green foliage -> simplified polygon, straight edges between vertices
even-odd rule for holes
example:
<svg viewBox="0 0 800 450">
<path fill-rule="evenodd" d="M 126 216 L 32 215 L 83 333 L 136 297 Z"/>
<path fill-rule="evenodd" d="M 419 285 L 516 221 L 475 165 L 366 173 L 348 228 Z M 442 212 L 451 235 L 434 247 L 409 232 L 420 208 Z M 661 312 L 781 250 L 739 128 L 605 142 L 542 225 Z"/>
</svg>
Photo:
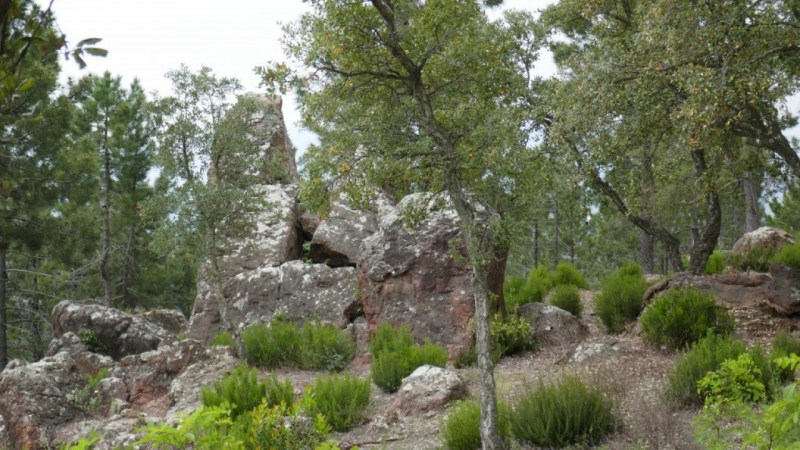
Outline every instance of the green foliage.
<svg viewBox="0 0 800 450">
<path fill-rule="evenodd" d="M 516 404 L 511 417 L 511 428 L 515 437 L 538 446 L 550 448 L 555 447 L 559 448 L 571 445 L 594 445 L 619 427 L 620 422 L 614 414 L 613 403 L 602 390 L 585 385 L 582 380 L 574 376 L 567 376 L 553 384 L 545 387 L 541 382 L 537 389 L 528 391 Z"/>
<path fill-rule="evenodd" d="M 86 436 L 81 438 L 76 442 L 72 444 L 66 444 L 59 446 L 60 450 L 92 450 L 96 444 L 100 441 L 100 436 L 96 431 L 92 431 Z"/>
<path fill-rule="evenodd" d="M 783 330 L 782 330 L 777 333 L 772 342 L 772 351 L 770 356 L 772 360 L 774 360 L 787 357 L 793 354 L 800 355 L 800 339 L 789 333 Z M 780 380 L 785 382 L 794 379 L 794 367 L 790 368 L 778 368 L 778 373 Z"/>
<path fill-rule="evenodd" d="M 107 354 L 108 350 L 104 343 L 100 341 L 95 331 L 91 329 L 82 328 L 78 330 L 77 335 L 81 341 L 87 348 L 90 352 L 102 354 Z"/>
<path fill-rule="evenodd" d="M 765 386 L 765 390 L 767 397 L 771 396 L 775 389 L 775 373 L 771 363 L 764 352 L 759 346 L 748 351 L 744 343 L 729 336 L 710 333 L 692 346 L 689 351 L 679 357 L 668 378 L 665 394 L 667 401 L 676 406 L 704 405 L 705 398 L 698 393 L 698 382 L 710 372 L 716 371 L 726 360 L 734 360 L 743 354 L 747 353 L 759 372 L 758 381 Z"/>
<path fill-rule="evenodd" d="M 210 342 L 210 346 L 226 346 L 233 347 L 235 343 L 230 333 L 226 331 L 221 331 L 216 334 Z"/>
<path fill-rule="evenodd" d="M 256 369 L 250 369 L 246 364 L 242 364 L 221 380 L 213 383 L 212 387 L 205 387 L 201 389 L 201 398 L 203 406 L 221 406 L 225 405 L 230 408 L 230 413 L 233 419 L 247 412 L 263 402 L 269 407 L 281 404 L 292 406 L 294 402 L 294 392 L 291 382 L 287 379 L 281 384 L 273 374 L 262 382 L 258 382 Z"/>
<path fill-rule="evenodd" d="M 678 349 L 687 347 L 707 334 L 708 330 L 712 329 L 719 334 L 728 334 L 734 329 L 734 320 L 724 307 L 717 305 L 713 296 L 693 288 L 670 289 L 662 295 L 646 308 L 640 320 L 642 332 L 646 340 L 652 343 L 664 345 L 672 349 Z"/>
<path fill-rule="evenodd" d="M 745 271 L 750 270 L 758 272 L 768 272 L 770 264 L 776 253 L 776 249 L 769 247 L 754 247 L 742 255 L 731 255 L 729 258 L 729 265 L 740 271 Z"/>
<path fill-rule="evenodd" d="M 800 269 L 800 243 L 796 243 L 794 244 L 784 245 L 776 252 L 772 258 L 772 263 L 777 264 L 782 264 L 796 269 Z"/>
<path fill-rule="evenodd" d="M 762 373 L 748 353 L 742 353 L 737 358 L 725 360 L 718 369 L 707 373 L 697 384 L 698 396 L 704 399 L 706 405 L 717 403 L 745 403 L 758 402 L 766 399 L 766 387 L 760 380 Z"/>
<path fill-rule="evenodd" d="M 473 400 L 464 400 L 456 403 L 450 407 L 446 418 L 439 423 L 445 448 L 449 450 L 476 450 L 481 448 L 481 440 L 479 431 L 480 421 L 480 404 Z M 511 434 L 511 425 L 510 421 L 511 409 L 505 401 L 498 401 L 498 434 L 503 441 L 509 441 Z"/>
<path fill-rule="evenodd" d="M 318 322 L 305 323 L 300 329 L 293 323 L 277 318 L 272 321 L 269 328 L 262 324 L 256 324 L 247 328 L 242 335 L 246 355 L 249 361 L 258 366 L 268 368 L 292 366 L 308 369 L 339 371 L 345 368 L 355 355 L 355 343 L 347 333 L 332 326 Z"/>
<path fill-rule="evenodd" d="M 617 272 L 611 275 L 603 284 L 601 292 L 595 299 L 595 312 L 609 332 L 617 333 L 623 330 L 627 322 L 636 318 L 641 310 L 642 298 L 647 289 L 647 285 L 641 274 L 641 269 L 637 264 L 630 263 L 625 265 Z"/>
<path fill-rule="evenodd" d="M 493 354 L 498 354 L 498 359 L 503 356 L 510 355 L 526 351 L 533 350 L 535 347 L 532 336 L 533 331 L 531 325 L 525 318 L 514 315 L 509 315 L 505 319 L 498 315 L 493 318 L 490 326 L 491 344 Z"/>
<path fill-rule="evenodd" d="M 108 377 L 109 373 L 109 369 L 104 367 L 99 369 L 95 374 L 86 374 L 86 386 L 79 387 L 74 390 L 72 394 L 72 400 L 76 407 L 88 415 L 94 415 L 98 413 L 103 405 L 103 397 L 97 390 L 102 380 Z"/>
<path fill-rule="evenodd" d="M 703 272 L 707 275 L 712 275 L 721 274 L 724 270 L 726 266 L 726 258 L 724 254 L 719 250 L 715 250 L 709 257 L 707 261 Z"/>
<path fill-rule="evenodd" d="M 507 309 L 513 314 L 521 305 L 533 302 L 541 302 L 547 293 L 553 285 L 550 272 L 545 266 L 540 265 L 531 270 L 527 278 L 517 277 L 512 277 L 504 281 L 504 297 Z"/>
<path fill-rule="evenodd" d="M 318 321 L 312 323 L 306 322 L 300 330 L 301 345 L 298 364 L 302 368 L 307 369 L 331 371 L 340 371 L 347 367 L 355 355 L 356 345 L 353 339 L 346 332 L 328 324 L 323 324 Z"/>
<path fill-rule="evenodd" d="M 554 288 L 550 302 L 552 305 L 569 312 L 576 316 L 580 317 L 582 310 L 582 304 L 579 289 L 574 285 L 569 284 L 565 285 L 558 285 Z"/>
<path fill-rule="evenodd" d="M 314 399 L 309 409 L 309 413 L 322 415 L 335 431 L 343 432 L 351 429 L 360 423 L 366 412 L 366 408 L 369 403 L 371 388 L 369 379 L 362 380 L 348 374 L 342 377 L 336 376 L 330 376 L 323 378 L 318 378 L 315 383 L 308 388 L 306 396 Z"/>
<path fill-rule="evenodd" d="M 550 279 L 553 286 L 570 285 L 583 289 L 588 289 L 589 285 L 584 276 L 577 270 L 573 264 L 567 262 L 563 262 L 558 264 L 555 271 L 550 275 Z"/>
<path fill-rule="evenodd" d="M 428 342 L 421 346 L 414 344 L 409 329 L 405 326 L 396 328 L 385 322 L 380 324 L 369 344 L 372 361 L 371 369 L 373 382 L 385 392 L 395 392 L 400 386 L 402 379 L 412 373 L 416 368 L 426 364 L 441 367 L 445 367 L 448 355 L 445 349 L 432 343 Z"/>
</svg>

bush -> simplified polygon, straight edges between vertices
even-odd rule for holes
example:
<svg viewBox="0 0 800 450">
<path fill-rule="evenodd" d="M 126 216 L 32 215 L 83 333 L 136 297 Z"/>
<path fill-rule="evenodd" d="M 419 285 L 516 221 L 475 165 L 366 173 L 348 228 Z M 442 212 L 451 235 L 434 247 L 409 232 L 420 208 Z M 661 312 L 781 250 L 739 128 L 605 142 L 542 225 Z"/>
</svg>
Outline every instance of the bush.
<svg viewBox="0 0 800 450">
<path fill-rule="evenodd" d="M 448 356 L 446 349 L 429 342 L 422 346 L 415 345 L 408 328 L 404 326 L 396 328 L 385 322 L 380 324 L 369 344 L 372 361 L 371 369 L 373 382 L 385 392 L 394 392 L 398 389 L 403 378 L 412 373 L 417 367 L 427 364 L 441 367 L 445 367 Z"/>
<path fill-rule="evenodd" d="M 692 346 L 688 352 L 678 358 L 672 371 L 669 375 L 665 394 L 667 401 L 676 406 L 703 405 L 705 398 L 698 393 L 698 382 L 710 372 L 717 370 L 725 360 L 738 358 L 741 354 L 748 353 L 760 373 L 758 379 L 764 385 L 768 397 L 773 395 L 776 387 L 773 380 L 774 372 L 770 362 L 763 350 L 759 346 L 748 352 L 744 343 L 727 335 L 721 336 L 710 333 Z"/>
<path fill-rule="evenodd" d="M 256 324 L 249 327 L 242 332 L 242 339 L 246 356 L 251 363 L 257 366 L 271 369 L 294 364 L 299 359 L 300 347 L 300 332 L 295 324 L 278 319 L 272 321 L 269 327 L 263 324 Z"/>
<path fill-rule="evenodd" d="M 230 333 L 226 331 L 221 331 L 216 334 L 210 342 L 210 346 L 226 346 L 233 347 L 235 343 Z"/>
<path fill-rule="evenodd" d="M 711 275 L 720 274 L 724 271 L 725 267 L 725 255 L 721 251 L 715 250 L 709 257 L 705 265 L 704 272 L 707 275 Z"/>
<path fill-rule="evenodd" d="M 333 371 L 340 371 L 347 367 L 355 355 L 356 345 L 352 338 L 344 331 L 327 324 L 322 324 L 318 322 L 304 324 L 300 332 L 302 345 L 300 349 L 298 362 L 300 367 L 306 369 Z"/>
<path fill-rule="evenodd" d="M 287 379 L 281 384 L 273 374 L 263 382 L 257 382 L 257 370 L 249 368 L 246 364 L 242 364 L 221 380 L 213 383 L 212 387 L 205 387 L 201 389 L 201 398 L 203 406 L 220 406 L 227 404 L 231 409 L 231 414 L 234 418 L 252 409 L 263 401 L 267 406 L 274 406 L 282 403 L 288 406 L 292 406 L 294 402 L 294 391 L 291 382 Z"/>
<path fill-rule="evenodd" d="M 653 344 L 662 344 L 672 349 L 686 348 L 707 334 L 708 330 L 712 329 L 719 334 L 726 334 L 732 331 L 734 327 L 734 318 L 722 307 L 717 305 L 713 295 L 709 295 L 693 288 L 681 288 L 667 291 L 646 308 L 640 320 L 641 329 L 645 339 Z"/>
<path fill-rule="evenodd" d="M 550 279 L 553 286 L 571 285 L 579 288 L 588 289 L 589 285 L 584 276 L 577 270 L 573 264 L 564 262 L 558 264 L 555 271 L 551 274 Z"/>
<path fill-rule="evenodd" d="M 642 297 L 647 289 L 647 285 L 642 276 L 640 267 L 632 262 L 624 266 L 617 272 L 613 274 L 604 282 L 601 292 L 595 300 L 595 312 L 610 333 L 617 333 L 623 330 L 627 322 L 636 318 L 641 310 Z"/>
<path fill-rule="evenodd" d="M 559 285 L 554 288 L 550 302 L 552 305 L 569 312 L 576 316 L 580 317 L 582 310 L 582 306 L 580 293 L 578 287 L 571 285 Z"/>
<path fill-rule="evenodd" d="M 593 445 L 618 428 L 619 422 L 614 413 L 612 401 L 601 390 L 588 386 L 576 376 L 568 376 L 552 385 L 546 387 L 540 383 L 538 389 L 530 391 L 524 395 L 516 405 L 511 417 L 512 431 L 515 437 L 541 447 L 564 447 L 570 445 Z"/>
<path fill-rule="evenodd" d="M 96 332 L 91 329 L 81 328 L 76 333 L 78 337 L 81 341 L 86 347 L 88 351 L 95 353 L 102 354 L 108 354 L 108 349 L 104 343 L 100 340 Z"/>
<path fill-rule="evenodd" d="M 503 356 L 514 354 L 525 351 L 533 350 L 535 346 L 532 340 L 532 328 L 529 322 L 525 318 L 514 315 L 509 315 L 504 319 L 498 315 L 493 318 L 490 327 L 491 343 L 493 354 L 497 353 L 498 360 Z"/>
<path fill-rule="evenodd" d="M 370 398 L 370 380 L 362 380 L 346 374 L 344 377 L 334 376 L 323 378 L 318 378 L 314 384 L 308 388 L 306 397 L 311 399 L 308 405 L 308 409 L 311 414 L 320 414 L 325 417 L 327 421 L 335 431 L 344 432 L 358 425 L 363 417 Z"/>
<path fill-rule="evenodd" d="M 480 404 L 473 400 L 464 400 L 456 403 L 451 407 L 446 418 L 440 422 L 441 433 L 447 449 L 452 450 L 475 450 L 481 448 L 481 440 L 479 431 L 480 421 Z M 504 441 L 508 441 L 511 433 L 510 420 L 511 409 L 506 402 L 498 401 L 498 434 Z"/>
<path fill-rule="evenodd" d="M 772 351 L 770 357 L 771 361 L 780 358 L 787 357 L 792 354 L 800 355 L 800 339 L 785 331 L 782 330 L 777 333 L 772 342 Z M 776 369 L 780 380 L 784 382 L 790 381 L 794 379 L 794 368 L 783 368 L 781 369 Z"/>
<path fill-rule="evenodd" d="M 776 253 L 776 249 L 769 247 L 756 247 L 749 250 L 745 255 L 731 255 L 729 258 L 729 264 L 733 267 L 742 271 L 751 270 L 759 272 L 768 272 L 770 263 Z"/>
<path fill-rule="evenodd" d="M 540 265 L 530 271 L 527 278 L 517 277 L 512 277 L 504 281 L 504 297 L 507 310 L 514 314 L 520 306 L 527 303 L 537 302 L 541 302 L 552 286 L 551 274 L 546 267 Z"/>
<path fill-rule="evenodd" d="M 772 259 L 772 263 L 786 265 L 796 269 L 800 269 L 800 243 L 796 243 L 794 244 L 782 246 L 775 254 Z"/>
<path fill-rule="evenodd" d="M 703 398 L 707 405 L 715 403 L 748 403 L 760 401 L 766 399 L 766 387 L 760 380 L 762 373 L 748 353 L 742 353 L 735 359 L 725 360 L 718 369 L 707 373 L 698 383 L 697 387 L 699 396 Z"/>
</svg>

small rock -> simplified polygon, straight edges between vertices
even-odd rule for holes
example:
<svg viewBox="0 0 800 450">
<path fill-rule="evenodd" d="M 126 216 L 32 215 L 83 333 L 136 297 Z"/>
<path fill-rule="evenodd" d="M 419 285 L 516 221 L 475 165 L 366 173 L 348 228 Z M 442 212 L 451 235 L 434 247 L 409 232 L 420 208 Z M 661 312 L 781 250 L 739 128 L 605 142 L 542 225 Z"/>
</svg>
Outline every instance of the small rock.
<svg viewBox="0 0 800 450">
<path fill-rule="evenodd" d="M 557 307 L 536 302 L 520 306 L 518 314 L 529 322 L 533 330 L 533 339 L 536 344 L 542 346 L 572 346 L 583 340 L 589 334 L 586 326 L 574 315 Z"/>
<path fill-rule="evenodd" d="M 427 365 L 418 368 L 410 375 L 402 380 L 402 384 L 392 405 L 389 409 L 390 413 L 398 416 L 409 415 L 428 415 L 442 411 L 449 402 L 462 398 L 467 393 L 462 381 L 456 373 L 448 369 Z"/>
<path fill-rule="evenodd" d="M 572 363 L 580 363 L 596 356 L 612 350 L 615 351 L 619 350 L 618 344 L 618 340 L 611 338 L 605 338 L 600 340 L 582 344 L 577 347 L 569 361 Z"/>
</svg>

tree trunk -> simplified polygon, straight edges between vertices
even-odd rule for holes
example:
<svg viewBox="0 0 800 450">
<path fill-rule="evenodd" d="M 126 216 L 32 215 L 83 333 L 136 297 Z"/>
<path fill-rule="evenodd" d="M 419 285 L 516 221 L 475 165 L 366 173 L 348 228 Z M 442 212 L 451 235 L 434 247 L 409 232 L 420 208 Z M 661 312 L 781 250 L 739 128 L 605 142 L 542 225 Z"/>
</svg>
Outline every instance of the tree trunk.
<svg viewBox="0 0 800 450">
<path fill-rule="evenodd" d="M 7 260 L 8 244 L 4 239 L 0 239 L 0 372 L 2 372 L 8 363 L 7 326 L 7 287 L 8 283 L 7 272 Z"/>
<path fill-rule="evenodd" d="M 559 264 L 560 260 L 559 237 L 559 229 L 560 225 L 559 208 L 558 199 L 554 196 L 552 200 L 553 206 L 554 222 L 553 245 L 553 266 L 555 267 Z"/>
<path fill-rule="evenodd" d="M 690 272 L 697 274 L 703 273 L 707 259 L 715 249 L 721 228 L 721 208 L 719 195 L 716 187 L 712 181 L 708 181 L 709 186 L 706 193 L 707 215 L 707 222 L 704 230 L 702 234 L 693 244 L 690 254 Z M 695 165 L 697 177 L 701 179 L 707 176 L 707 166 L 705 160 L 705 155 L 703 150 L 692 151 L 692 158 Z"/>
<path fill-rule="evenodd" d="M 108 125 L 108 118 L 106 114 L 103 148 L 104 167 L 103 202 L 103 225 L 102 246 L 101 255 L 99 263 L 99 269 L 104 288 L 104 301 L 107 306 L 112 306 L 113 294 L 113 287 L 108 268 L 108 262 L 111 244 L 110 229 L 110 202 L 111 180 L 111 163 L 110 150 L 108 144 Z"/>
<path fill-rule="evenodd" d="M 33 284 L 33 289 L 34 293 L 31 297 L 30 327 L 32 346 L 31 350 L 34 362 L 45 357 L 47 347 L 41 325 L 42 309 L 39 286 L 39 257 L 35 255 L 33 258 L 33 267 L 34 271 Z"/>
<path fill-rule="evenodd" d="M 533 257 L 533 267 L 538 267 L 540 263 L 540 247 L 539 243 L 540 235 L 539 221 L 538 217 L 534 219 L 533 226 L 534 230 Z"/>
<path fill-rule="evenodd" d="M 639 232 L 639 247 L 640 259 L 643 271 L 646 273 L 655 273 L 654 260 L 654 239 L 650 234 L 640 229 Z"/>
<path fill-rule="evenodd" d="M 744 231 L 745 233 L 754 231 L 760 226 L 760 209 L 759 204 L 760 184 L 756 177 L 753 173 L 748 171 L 744 175 L 742 181 L 744 191 L 745 207 L 745 216 Z"/>
<path fill-rule="evenodd" d="M 130 291 L 130 287 L 133 282 L 133 276 L 135 260 L 134 249 L 136 229 L 136 225 L 132 224 L 130 228 L 127 242 L 123 266 L 122 281 L 122 285 L 121 289 L 123 301 L 129 308 L 133 309 L 136 305 L 135 299 Z"/>
</svg>

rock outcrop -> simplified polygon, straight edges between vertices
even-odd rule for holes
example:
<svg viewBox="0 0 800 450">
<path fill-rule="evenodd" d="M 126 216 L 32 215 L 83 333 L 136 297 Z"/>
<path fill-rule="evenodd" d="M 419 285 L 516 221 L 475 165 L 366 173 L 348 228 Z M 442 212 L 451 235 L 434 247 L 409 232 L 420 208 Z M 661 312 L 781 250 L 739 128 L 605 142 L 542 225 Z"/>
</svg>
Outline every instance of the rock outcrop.
<svg viewBox="0 0 800 450">
<path fill-rule="evenodd" d="M 773 265 L 769 268 L 772 279 L 765 289 L 765 305 L 777 313 L 784 315 L 794 315 L 800 313 L 800 269 L 782 265 Z"/>
<path fill-rule="evenodd" d="M 789 233 L 781 229 L 770 227 L 761 227 L 754 231 L 745 234 L 738 240 L 734 244 L 731 251 L 733 255 L 744 255 L 754 249 L 765 248 L 776 249 L 784 245 L 796 243 L 794 239 Z"/>
<path fill-rule="evenodd" d="M 573 314 L 554 306 L 537 302 L 521 305 L 518 310 L 518 315 L 529 322 L 533 331 L 533 341 L 542 346 L 570 347 L 576 345 L 584 339 L 588 333 L 586 326 Z"/>
<path fill-rule="evenodd" d="M 394 401 L 389 410 L 390 415 L 400 416 L 415 415 L 432 415 L 442 411 L 449 402 L 463 398 L 466 393 L 466 389 L 458 374 L 450 370 L 429 365 L 425 365 L 418 368 L 403 380 Z"/>
</svg>

